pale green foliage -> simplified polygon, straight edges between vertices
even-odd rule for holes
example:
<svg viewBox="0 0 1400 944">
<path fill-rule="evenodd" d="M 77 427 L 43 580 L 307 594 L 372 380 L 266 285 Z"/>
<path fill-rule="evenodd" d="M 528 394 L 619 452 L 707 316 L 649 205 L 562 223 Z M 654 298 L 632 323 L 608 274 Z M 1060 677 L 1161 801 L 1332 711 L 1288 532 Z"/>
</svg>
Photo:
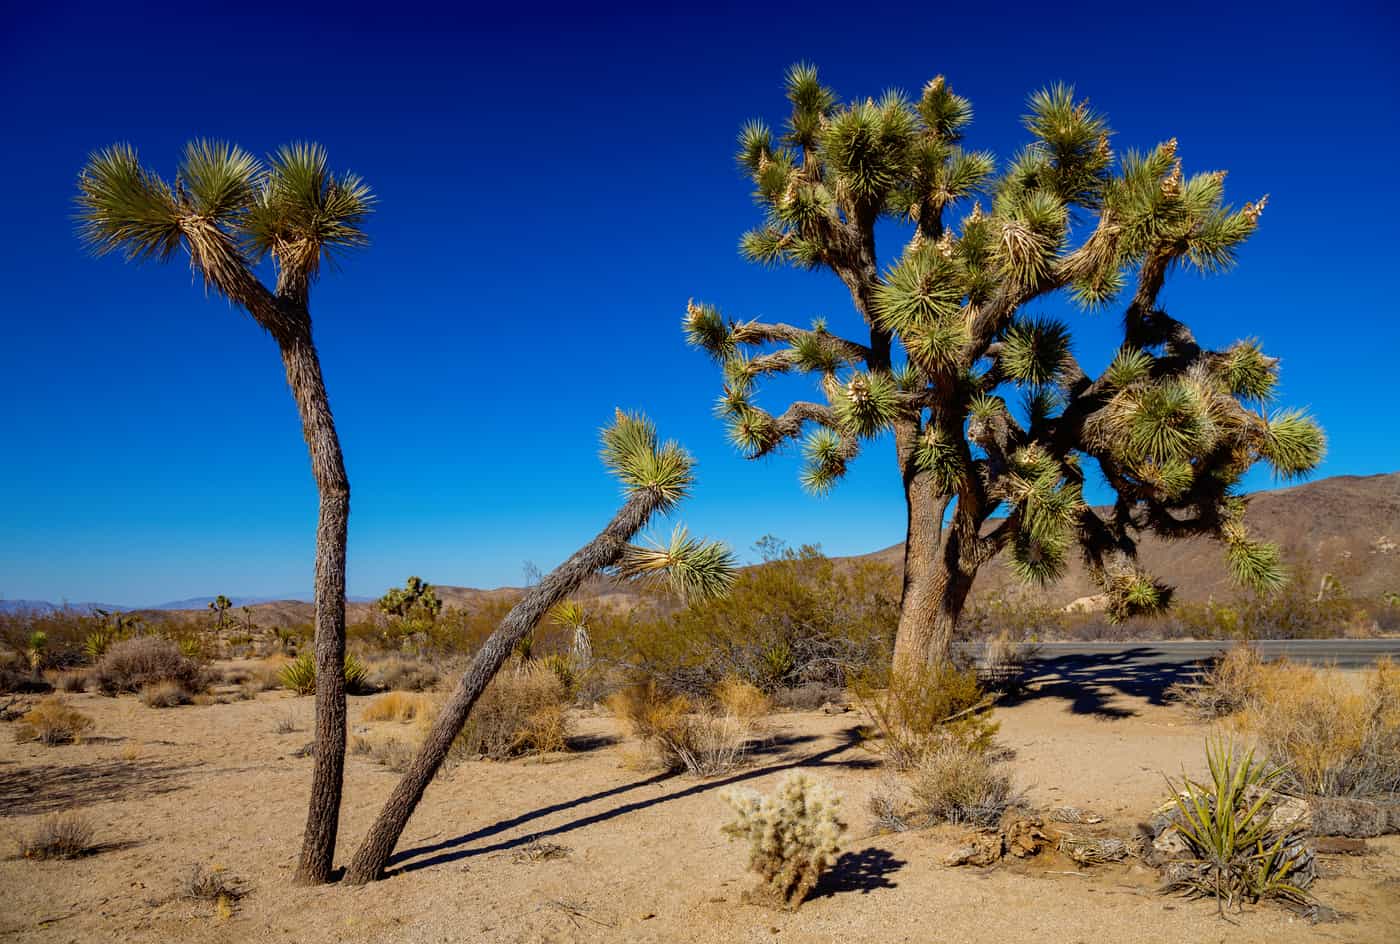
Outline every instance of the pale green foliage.
<svg viewBox="0 0 1400 944">
<path fill-rule="evenodd" d="M 677 525 L 666 543 L 652 541 L 646 546 L 628 544 L 616 569 L 618 575 L 627 578 L 658 578 L 664 580 L 677 595 L 688 601 L 698 601 L 720 597 L 727 593 L 734 580 L 736 561 L 727 546 L 719 542 L 691 538 L 685 526 Z"/>
<path fill-rule="evenodd" d="M 832 406 L 843 430 L 859 437 L 870 437 L 889 427 L 898 413 L 898 390 L 891 376 L 883 371 L 856 372 L 834 393 Z"/>
<path fill-rule="evenodd" d="M 288 689 L 298 695 L 309 695 L 315 692 L 316 668 L 314 659 L 311 653 L 304 653 L 288 663 L 279 671 L 279 679 L 283 687 Z M 354 692 L 364 689 L 368 675 L 368 669 L 358 657 L 351 653 L 347 653 L 344 662 L 344 672 L 347 691 Z"/>
<path fill-rule="evenodd" d="M 1296 864 L 1296 835 L 1271 835 L 1268 805 L 1271 795 L 1269 788 L 1284 772 L 1254 761 L 1252 751 L 1241 754 L 1224 739 L 1207 743 L 1207 758 L 1212 782 L 1204 784 L 1184 778 L 1182 786 L 1171 785 L 1179 817 L 1172 828 L 1182 836 L 1199 866 L 1174 878 L 1169 886 L 1193 895 L 1214 897 L 1222 908 L 1271 896 L 1306 903 L 1306 892 L 1289 880 Z"/>
<path fill-rule="evenodd" d="M 663 507 L 673 506 L 684 498 L 693 482 L 693 459 L 674 441 L 660 442 L 653 424 L 645 416 L 618 410 L 614 422 L 603 430 L 601 436 L 603 445 L 601 456 L 606 467 L 621 481 L 628 492 L 651 491 L 657 496 Z"/>
<path fill-rule="evenodd" d="M 763 795 L 747 790 L 727 790 L 720 794 L 721 799 L 735 811 L 735 819 L 721 828 L 725 834 L 749 842 L 749 868 L 761 877 L 760 896 L 782 907 L 794 911 L 815 887 L 822 873 L 835 864 L 845 826 L 840 817 L 840 796 L 828 785 L 812 780 L 802 773 L 794 771 L 786 775 L 773 794 Z"/>
</svg>

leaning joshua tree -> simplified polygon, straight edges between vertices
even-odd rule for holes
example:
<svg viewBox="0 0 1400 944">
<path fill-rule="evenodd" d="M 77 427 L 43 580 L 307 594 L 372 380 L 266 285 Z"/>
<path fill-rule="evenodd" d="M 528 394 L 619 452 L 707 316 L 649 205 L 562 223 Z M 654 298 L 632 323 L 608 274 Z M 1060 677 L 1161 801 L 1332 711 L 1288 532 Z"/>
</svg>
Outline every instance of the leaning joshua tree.
<svg viewBox="0 0 1400 944">
<path fill-rule="evenodd" d="M 367 243 L 361 226 L 371 212 L 372 192 L 357 175 L 331 173 L 324 148 L 310 143 L 285 146 L 265 165 L 245 151 L 224 143 L 197 141 L 187 145 L 173 185 L 141 164 L 133 147 L 119 144 L 91 155 L 77 182 L 81 233 L 99 255 L 120 250 L 130 260 L 168 260 L 183 247 L 205 284 L 245 310 L 277 342 L 300 417 L 319 494 L 315 568 L 316 748 L 310 807 L 296 879 L 308 884 L 329 880 L 338 824 L 346 735 L 344 679 L 345 567 L 349 485 L 313 339 L 309 304 L 311 285 L 335 252 Z M 266 287 L 255 272 L 258 262 L 271 256 L 276 284 Z"/>
<path fill-rule="evenodd" d="M 889 437 L 907 502 L 907 536 L 896 662 L 942 659 L 979 567 L 1005 549 L 1018 575 L 1037 582 L 1055 579 L 1076 544 L 1116 618 L 1161 610 L 1171 590 L 1141 568 L 1136 556 L 1136 537 L 1146 530 L 1171 538 L 1208 534 L 1223 541 L 1229 567 L 1243 583 L 1266 588 L 1282 580 L 1277 549 L 1249 538 L 1237 486 L 1245 470 L 1262 458 L 1286 478 L 1315 468 L 1325 448 L 1321 429 L 1298 410 L 1266 413 L 1278 367 L 1252 340 L 1209 351 L 1158 300 L 1171 270 L 1225 271 L 1258 222 L 1264 199 L 1236 209 L 1223 203 L 1223 171 L 1184 176 L 1174 139 L 1143 153 L 1113 154 L 1107 121 L 1062 85 L 1032 95 L 1024 122 L 1031 141 L 997 173 L 992 155 L 959 146 L 972 108 L 939 76 L 913 102 L 894 92 L 842 106 L 809 65 L 797 65 L 786 76 L 790 115 L 780 139 L 759 121 L 743 127 L 738 157 L 766 219 L 741 239 L 741 253 L 751 261 L 833 271 L 849 291 L 861 332 L 842 337 L 822 319 L 809 327 L 727 318 L 710 305 L 691 302 L 683 324 L 689 339 L 722 362 L 725 381 L 718 408 L 740 450 L 759 458 L 803 439 L 804 485 L 818 493 L 832 488 L 864 445 Z M 1035 309 L 1053 304 L 1103 308 L 1122 301 L 1122 344 L 1094 376 L 1072 354 L 1070 326 Z M 793 372 L 815 375 L 820 400 L 794 402 L 775 415 L 756 403 L 757 385 L 766 376 Z M 1081 487 L 1095 465 L 1115 495 L 1106 515 L 1085 505 Z M 876 254 L 877 222 L 909 235 L 891 259 Z"/>
<path fill-rule="evenodd" d="M 705 599 L 726 593 L 733 580 L 733 557 L 724 545 L 691 538 L 679 527 L 666 545 L 640 546 L 630 542 L 655 514 L 668 512 L 685 497 L 693 481 L 691 458 L 675 442 L 660 443 L 652 424 L 642 416 L 618 412 L 614 423 L 602 432 L 602 461 L 623 484 L 626 500 L 603 531 L 542 579 L 532 585 L 483 644 L 431 728 L 420 751 L 381 810 L 346 873 L 347 882 L 357 884 L 380 879 L 403 830 L 464 725 L 477 700 L 520 641 L 528 636 L 543 618 L 592 575 L 606 571 L 625 578 L 644 579 L 664 577 L 674 591 L 688 599 Z"/>
</svg>

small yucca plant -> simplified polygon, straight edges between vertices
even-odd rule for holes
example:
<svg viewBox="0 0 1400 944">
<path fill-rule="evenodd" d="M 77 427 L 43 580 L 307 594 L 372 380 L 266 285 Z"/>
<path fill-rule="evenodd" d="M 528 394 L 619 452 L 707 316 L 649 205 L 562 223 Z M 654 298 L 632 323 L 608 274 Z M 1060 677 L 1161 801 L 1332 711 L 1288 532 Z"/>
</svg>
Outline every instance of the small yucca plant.
<svg viewBox="0 0 1400 944">
<path fill-rule="evenodd" d="M 1208 786 L 1185 778 L 1180 788 L 1170 782 L 1179 817 L 1173 828 L 1182 836 L 1198 866 L 1176 876 L 1168 885 L 1168 890 L 1179 890 L 1193 896 L 1214 896 L 1220 909 L 1270 897 L 1305 903 L 1309 896 L 1290 879 L 1299 861 L 1290 851 L 1296 836 L 1272 834 L 1270 827 L 1271 786 L 1283 773 L 1283 769 L 1254 761 L 1253 750 L 1239 755 L 1232 744 L 1214 739 L 1207 744 L 1207 758 L 1212 782 Z"/>
<path fill-rule="evenodd" d="M 316 673 L 314 659 L 310 653 L 305 653 L 284 666 L 279 673 L 279 678 L 283 686 L 298 695 L 308 695 L 314 693 Z M 354 654 L 346 653 L 344 668 L 347 692 L 355 692 L 365 689 L 368 672 L 367 668 Z"/>
</svg>

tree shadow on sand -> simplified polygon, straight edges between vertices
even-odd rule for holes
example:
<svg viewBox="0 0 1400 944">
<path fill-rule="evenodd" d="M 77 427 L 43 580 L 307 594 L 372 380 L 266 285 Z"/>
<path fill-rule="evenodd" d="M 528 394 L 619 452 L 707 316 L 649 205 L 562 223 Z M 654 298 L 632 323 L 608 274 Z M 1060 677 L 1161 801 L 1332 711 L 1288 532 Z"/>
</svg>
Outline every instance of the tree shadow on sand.
<svg viewBox="0 0 1400 944">
<path fill-rule="evenodd" d="M 824 898 L 843 893 L 870 894 L 873 890 L 898 887 L 887 877 L 907 865 L 907 861 L 899 859 L 887 850 L 871 847 L 857 852 L 847 852 L 841 855 L 831 869 L 823 874 L 811 898 Z"/>
<path fill-rule="evenodd" d="M 1110 703 L 1119 694 L 1141 699 L 1154 706 L 1168 705 L 1168 691 L 1175 683 L 1191 681 L 1199 674 L 1201 662 L 1145 644 L 1119 652 L 1035 657 L 1027 663 L 1027 681 L 1035 685 L 1004 695 L 999 701 L 1000 705 L 1009 706 L 1047 698 L 1067 700 L 1070 711 L 1111 720 L 1137 716 L 1138 711 Z"/>
<path fill-rule="evenodd" d="M 858 729 L 854 727 L 842 733 L 840 743 L 818 753 L 784 762 L 744 770 L 726 777 L 701 782 L 675 792 L 620 804 L 604 811 L 583 816 L 560 825 L 486 845 L 463 848 L 534 820 L 671 780 L 677 774 L 665 773 L 537 809 L 493 824 L 470 833 L 429 845 L 421 845 L 398 852 L 390 860 L 392 875 L 450 863 L 477 856 L 510 850 L 534 841 L 551 838 L 653 807 L 792 769 L 815 767 L 869 768 L 880 763 L 870 758 L 839 760 L 832 759 L 861 742 Z M 804 742 L 808 738 L 798 737 L 792 743 Z"/>
<path fill-rule="evenodd" d="M 192 765 L 173 765 L 150 761 L 109 760 L 68 766 L 50 765 L 33 766 L 0 772 L 0 817 L 43 814 L 105 801 L 143 799 L 183 789 L 181 781 Z"/>
</svg>

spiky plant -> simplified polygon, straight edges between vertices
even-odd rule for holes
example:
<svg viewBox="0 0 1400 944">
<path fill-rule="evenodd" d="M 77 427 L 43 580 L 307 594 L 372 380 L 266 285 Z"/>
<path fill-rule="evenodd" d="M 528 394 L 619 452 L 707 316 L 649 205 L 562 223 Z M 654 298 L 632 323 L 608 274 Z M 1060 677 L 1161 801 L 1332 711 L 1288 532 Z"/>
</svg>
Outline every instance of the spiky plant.
<svg viewBox="0 0 1400 944">
<path fill-rule="evenodd" d="M 205 285 L 245 311 L 278 343 L 287 379 L 297 405 L 319 495 L 315 572 L 316 730 L 316 750 L 309 811 L 296 879 L 307 884 L 329 881 L 336 841 L 346 741 L 344 680 L 339 668 L 345 660 L 345 568 L 349 484 L 313 338 L 309 307 L 311 287 L 327 262 L 368 241 L 362 228 L 375 202 L 369 187 L 355 174 L 334 174 L 322 146 L 301 142 L 281 148 L 264 163 L 240 147 L 223 142 L 199 140 L 187 144 L 173 181 L 142 164 L 133 146 L 121 143 L 91 154 L 78 179 L 77 201 L 80 235 L 97 254 L 120 253 L 130 260 L 168 261 L 183 249 Z M 270 259 L 274 279 L 269 286 L 258 276 L 259 263 Z"/>
<path fill-rule="evenodd" d="M 1077 551 L 1107 595 L 1112 619 L 1161 611 L 1172 596 L 1137 560 L 1138 537 L 1149 530 L 1171 539 L 1205 534 L 1223 541 L 1231 572 L 1243 583 L 1266 590 L 1283 580 L 1277 550 L 1250 537 L 1237 489 L 1250 465 L 1264 460 L 1284 479 L 1304 475 L 1320 463 L 1325 443 L 1319 425 L 1300 411 L 1264 412 L 1276 386 L 1277 364 L 1253 340 L 1210 351 L 1157 301 L 1167 274 L 1173 270 L 1226 271 L 1257 225 L 1265 199 L 1235 207 L 1225 203 L 1223 171 L 1185 176 L 1174 139 L 1142 152 L 1113 153 L 1107 120 L 1063 85 L 1031 95 L 1024 123 L 1030 142 L 999 169 L 991 154 L 964 148 L 972 107 L 938 76 L 914 100 L 897 93 L 842 104 L 810 65 L 799 64 L 786 75 L 789 115 L 782 135 L 757 120 L 743 126 L 738 156 L 765 219 L 740 239 L 740 254 L 759 264 L 830 270 L 847 286 L 862 333 L 840 338 L 821 320 L 809 327 L 727 318 L 714 305 L 691 301 L 683 325 L 688 340 L 720 362 L 725 382 L 717 407 L 739 449 L 754 459 L 802 442 L 802 485 L 819 494 L 833 488 L 865 445 L 890 439 L 905 492 L 908 528 L 896 659 L 946 659 L 953 629 L 980 567 L 1001 552 L 1027 581 L 1054 580 Z M 1036 303 L 1059 294 L 1087 309 L 1123 304 L 1123 335 L 1117 354 L 1097 377 L 1084 372 L 1074 352 L 1073 325 L 1036 314 Z M 763 379 L 794 371 L 815 377 L 820 396 L 771 413 L 756 402 Z M 1115 494 L 1109 511 L 1094 510 L 1082 498 L 1087 466 L 1096 465 Z M 911 235 L 889 264 L 876 248 L 877 222 L 901 224 Z"/>
<path fill-rule="evenodd" d="M 676 442 L 660 440 L 652 423 L 643 415 L 617 411 L 613 423 L 601 431 L 601 461 L 623 486 L 624 503 L 601 533 L 529 588 L 482 645 L 433 724 L 420 751 L 385 804 L 353 859 L 345 878 L 352 885 L 380 879 L 403 830 L 483 692 L 522 641 L 530 638 L 538 624 L 553 612 L 558 619 L 583 621 L 581 611 L 570 613 L 568 599 L 588 577 L 601 572 L 625 579 L 662 579 L 685 599 L 701 599 L 726 593 L 734 578 L 734 557 L 722 544 L 692 538 L 679 527 L 668 544 L 648 547 L 631 543 L 655 515 L 671 511 L 688 494 L 693 482 L 693 460 Z"/>
</svg>

